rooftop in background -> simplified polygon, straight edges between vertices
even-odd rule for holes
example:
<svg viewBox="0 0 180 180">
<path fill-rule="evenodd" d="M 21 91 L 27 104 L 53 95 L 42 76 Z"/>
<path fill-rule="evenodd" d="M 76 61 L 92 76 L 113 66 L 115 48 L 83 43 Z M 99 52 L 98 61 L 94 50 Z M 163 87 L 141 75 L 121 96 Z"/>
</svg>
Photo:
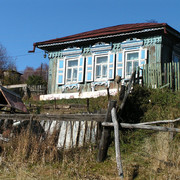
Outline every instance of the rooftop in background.
<svg viewBox="0 0 180 180">
<path fill-rule="evenodd" d="M 136 23 L 134 24 L 126 24 L 109 27 L 99 29 L 85 32 L 60 38 L 53 39 L 45 41 L 39 42 L 34 43 L 33 46 L 34 46 L 33 51 L 28 51 L 30 52 L 34 52 L 36 47 L 41 48 L 39 49 L 47 50 L 51 49 L 51 47 L 61 46 L 65 46 L 77 43 L 80 43 L 88 41 L 94 41 L 100 39 L 106 39 L 115 37 L 119 37 L 137 34 L 145 34 L 159 31 L 164 34 L 170 34 L 178 39 L 180 43 L 180 32 L 179 32 L 168 25 L 169 24 L 163 23 Z"/>
</svg>

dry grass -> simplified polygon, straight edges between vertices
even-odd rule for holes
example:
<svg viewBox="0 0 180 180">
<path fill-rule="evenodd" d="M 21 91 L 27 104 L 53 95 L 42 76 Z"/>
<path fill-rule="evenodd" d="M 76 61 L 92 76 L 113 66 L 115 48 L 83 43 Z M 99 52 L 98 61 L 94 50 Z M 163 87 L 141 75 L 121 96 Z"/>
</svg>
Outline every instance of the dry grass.
<svg viewBox="0 0 180 180">
<path fill-rule="evenodd" d="M 108 158 L 104 163 L 96 163 L 96 153 L 97 149 L 91 145 L 86 145 L 88 147 L 71 149 L 70 151 L 62 151 L 57 149 L 55 141 L 57 135 L 55 134 L 48 138 L 44 139 L 38 137 L 28 132 L 25 131 L 13 138 L 8 144 L 6 143 L 1 144 L 2 150 L 1 154 L 0 171 L 0 179 L 15 179 L 19 180 L 32 179 L 48 179 L 98 179 L 104 180 L 111 179 L 116 179 L 117 177 L 115 159 Z M 105 169 L 110 169 L 110 171 L 105 171 Z"/>
<path fill-rule="evenodd" d="M 146 138 L 145 142 L 138 147 L 134 149 L 128 158 L 126 157 L 124 169 L 126 174 L 127 179 L 146 179 L 171 180 L 180 179 L 180 135 L 179 137 L 178 133 L 172 142 L 169 138 L 169 133 L 167 132 L 161 132 L 159 133 L 155 133 L 151 136 L 153 137 Z"/>
<path fill-rule="evenodd" d="M 2 150 L 0 155 L 0 179 L 32 180 L 52 180 L 61 179 L 66 180 L 70 179 L 95 180 L 111 180 L 120 179 L 117 175 L 115 152 L 113 142 L 108 152 L 108 158 L 102 163 L 96 162 L 97 148 L 91 144 L 83 148 L 76 148 L 69 151 L 61 151 L 56 148 L 57 137 L 55 132 L 51 137 L 45 139 L 37 137 L 37 136 L 25 131 L 15 137 L 8 143 L 4 143 L 0 144 Z M 121 141 L 122 160 L 125 180 L 129 180 L 134 179 L 139 180 L 143 179 L 171 180 L 180 179 L 180 135 L 176 134 L 173 141 L 170 140 L 169 133 L 149 133 L 136 130 L 129 133 L 122 133 L 120 137 L 124 136 Z M 138 93 L 131 99 L 125 114 L 126 115 L 124 119 L 129 120 L 136 118 L 135 122 L 151 120 L 152 121 L 162 119 L 173 119 L 180 116 L 180 98 L 179 94 L 172 94 L 168 92 L 164 93 L 160 91 L 151 95 L 147 93 L 144 99 L 144 93 L 138 89 Z M 96 109 L 92 109 L 92 111 L 100 109 L 100 105 L 95 103 L 98 100 L 92 99 L 89 104 L 95 104 Z M 98 99 L 101 103 L 105 105 L 105 100 Z M 139 95 L 143 94 L 143 98 Z M 133 106 L 135 109 L 131 110 Z"/>
<path fill-rule="evenodd" d="M 117 175 L 114 145 L 109 148 L 108 157 L 103 163 L 96 162 L 96 158 L 97 148 L 91 145 L 89 145 L 83 148 L 76 148 L 69 151 L 61 151 L 56 148 L 55 142 L 56 136 L 55 134 L 48 138 L 43 140 L 34 135 L 33 135 L 28 132 L 23 132 L 17 136 L 8 144 L 1 144 L 2 148 L 0 166 L 0 179 L 32 180 L 30 179 L 39 180 L 46 180 L 53 179 L 51 180 L 61 179 L 66 180 L 70 179 L 95 180 L 110 180 L 120 179 Z M 169 179 L 180 179 L 180 144 L 179 140 L 180 138 L 177 134 L 173 141 L 169 141 L 169 133 L 154 133 L 152 137 L 146 138 L 146 141 L 138 147 L 134 148 L 131 153 L 122 153 L 124 176 L 125 174 L 125 180 L 138 179 Z"/>
</svg>

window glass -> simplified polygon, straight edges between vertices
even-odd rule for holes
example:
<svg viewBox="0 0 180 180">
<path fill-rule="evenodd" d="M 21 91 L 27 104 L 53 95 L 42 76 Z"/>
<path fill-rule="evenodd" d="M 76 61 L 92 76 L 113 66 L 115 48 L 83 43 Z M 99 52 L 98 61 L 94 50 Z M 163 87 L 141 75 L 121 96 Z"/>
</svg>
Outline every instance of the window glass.
<svg viewBox="0 0 180 180">
<path fill-rule="evenodd" d="M 103 77 L 107 77 L 107 65 L 103 65 L 102 68 L 102 75 Z"/>
<path fill-rule="evenodd" d="M 139 62 L 138 61 L 134 61 L 133 64 L 133 70 L 134 72 L 139 65 Z"/>
<path fill-rule="evenodd" d="M 108 68 L 107 63 L 108 65 L 108 56 L 103 56 L 99 57 L 96 57 L 96 79 L 100 79 L 107 78 L 107 72 Z"/>
<path fill-rule="evenodd" d="M 77 68 L 74 68 L 73 71 L 73 81 L 77 81 Z"/>
<path fill-rule="evenodd" d="M 78 60 L 68 60 L 67 63 L 67 79 L 66 77 L 67 82 L 77 82 L 77 78 L 78 64 Z"/>
<path fill-rule="evenodd" d="M 132 71 L 132 62 L 127 62 L 126 71 L 126 75 L 131 75 Z"/>
<path fill-rule="evenodd" d="M 67 72 L 67 81 L 71 81 L 71 69 L 68 69 Z"/>
<path fill-rule="evenodd" d="M 78 60 L 70 60 L 72 61 L 68 61 L 68 67 L 78 66 Z"/>
<path fill-rule="evenodd" d="M 96 67 L 96 78 L 100 78 L 101 74 L 101 67 L 102 66 L 98 65 Z"/>
<path fill-rule="evenodd" d="M 108 57 L 106 56 L 102 56 L 104 57 L 97 57 L 97 64 L 103 63 L 107 63 L 107 61 Z"/>
<path fill-rule="evenodd" d="M 127 56 L 127 60 L 137 60 L 139 57 L 139 53 L 137 52 L 135 53 L 128 53 Z"/>
</svg>

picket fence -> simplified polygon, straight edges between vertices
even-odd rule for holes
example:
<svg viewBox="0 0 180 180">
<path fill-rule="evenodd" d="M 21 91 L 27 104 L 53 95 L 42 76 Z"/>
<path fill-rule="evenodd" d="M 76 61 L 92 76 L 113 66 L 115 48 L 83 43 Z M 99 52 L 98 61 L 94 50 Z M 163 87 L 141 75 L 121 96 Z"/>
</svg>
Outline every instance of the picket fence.
<svg viewBox="0 0 180 180">
<path fill-rule="evenodd" d="M 174 91 L 180 91 L 180 63 L 178 62 L 174 62 L 170 63 L 166 63 L 162 64 L 159 63 L 147 64 L 143 66 L 143 70 L 142 74 L 143 80 L 143 85 L 154 88 L 162 88 L 167 87 L 173 90 Z"/>
</svg>

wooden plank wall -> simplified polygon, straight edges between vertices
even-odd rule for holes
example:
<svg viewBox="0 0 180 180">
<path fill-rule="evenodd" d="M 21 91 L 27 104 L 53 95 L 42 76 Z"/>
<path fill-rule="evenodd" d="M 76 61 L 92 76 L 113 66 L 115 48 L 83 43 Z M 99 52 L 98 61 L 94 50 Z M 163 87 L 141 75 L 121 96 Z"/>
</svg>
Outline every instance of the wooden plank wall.
<svg viewBox="0 0 180 180">
<path fill-rule="evenodd" d="M 164 63 L 162 67 L 163 67 L 163 71 L 161 68 L 161 64 L 160 63 L 148 64 L 144 65 L 143 68 L 143 84 L 146 86 L 154 88 L 159 88 L 168 87 L 173 90 L 176 91 L 180 91 L 180 64 L 179 62 L 175 63 L 174 62 L 170 63 Z"/>
</svg>

